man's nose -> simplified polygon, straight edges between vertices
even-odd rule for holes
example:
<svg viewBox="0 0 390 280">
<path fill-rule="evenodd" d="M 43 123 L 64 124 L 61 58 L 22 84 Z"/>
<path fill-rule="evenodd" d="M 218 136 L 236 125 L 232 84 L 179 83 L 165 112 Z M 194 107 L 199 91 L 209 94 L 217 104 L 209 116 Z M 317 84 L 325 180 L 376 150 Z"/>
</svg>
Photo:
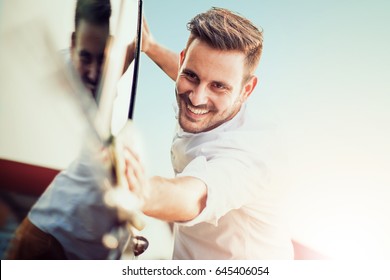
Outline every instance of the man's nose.
<svg viewBox="0 0 390 280">
<path fill-rule="evenodd" d="M 196 106 L 205 105 L 207 104 L 208 95 L 207 88 L 205 85 L 199 84 L 197 86 L 193 88 L 189 95 L 189 98 L 192 104 L 192 105 Z"/>
<path fill-rule="evenodd" d="M 100 64 L 98 62 L 94 61 L 89 65 L 88 74 L 89 81 L 90 80 L 96 82 L 98 78 L 100 70 Z"/>
</svg>

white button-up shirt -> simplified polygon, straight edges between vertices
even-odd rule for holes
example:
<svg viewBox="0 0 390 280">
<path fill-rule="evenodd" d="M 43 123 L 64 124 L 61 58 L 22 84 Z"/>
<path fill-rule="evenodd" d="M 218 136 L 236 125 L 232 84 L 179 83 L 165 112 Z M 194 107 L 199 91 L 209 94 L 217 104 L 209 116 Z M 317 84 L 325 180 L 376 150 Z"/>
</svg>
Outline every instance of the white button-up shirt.
<svg viewBox="0 0 390 280">
<path fill-rule="evenodd" d="M 68 259 L 120 259 L 128 241 L 129 233 L 126 227 L 118 221 L 116 209 L 108 207 L 104 201 L 103 197 L 107 187 L 103 185 L 104 180 L 107 176 L 104 166 L 94 155 L 99 155 L 99 151 L 89 151 L 85 148 L 77 160 L 74 161 L 67 169 L 58 174 L 30 211 L 28 216 L 31 222 L 43 231 L 52 235 L 60 242 Z M 102 242 L 104 235 L 110 233 L 116 237 L 119 244 L 116 249 L 108 249 Z"/>
<path fill-rule="evenodd" d="M 179 127 L 174 138 L 172 148 L 172 163 L 177 176 L 191 176 L 201 180 L 207 185 L 207 200 L 205 209 L 194 219 L 185 223 L 176 223 L 175 228 L 175 242 L 173 259 L 293 259 L 292 243 L 280 211 L 279 203 L 283 193 L 283 185 L 278 184 L 277 175 L 272 173 L 279 168 L 280 152 L 276 144 L 273 126 L 263 124 L 250 118 L 245 105 L 240 112 L 231 120 L 210 131 L 197 134 L 186 133 Z"/>
</svg>

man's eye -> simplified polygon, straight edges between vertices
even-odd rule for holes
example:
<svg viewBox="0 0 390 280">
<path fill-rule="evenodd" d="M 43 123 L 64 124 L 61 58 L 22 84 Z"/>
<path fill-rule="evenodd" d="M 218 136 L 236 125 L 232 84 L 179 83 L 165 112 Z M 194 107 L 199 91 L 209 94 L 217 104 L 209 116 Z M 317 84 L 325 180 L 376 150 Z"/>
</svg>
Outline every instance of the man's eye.
<svg viewBox="0 0 390 280">
<path fill-rule="evenodd" d="M 218 83 L 214 83 L 213 86 L 217 89 L 221 90 L 225 89 L 225 86 L 222 84 Z"/>
<path fill-rule="evenodd" d="M 197 81 L 197 77 L 194 73 L 188 72 L 184 72 L 185 77 L 191 81 Z"/>
<path fill-rule="evenodd" d="M 87 56 L 81 56 L 79 57 L 81 62 L 81 63 L 86 64 L 92 63 L 91 62 L 91 58 Z"/>
</svg>

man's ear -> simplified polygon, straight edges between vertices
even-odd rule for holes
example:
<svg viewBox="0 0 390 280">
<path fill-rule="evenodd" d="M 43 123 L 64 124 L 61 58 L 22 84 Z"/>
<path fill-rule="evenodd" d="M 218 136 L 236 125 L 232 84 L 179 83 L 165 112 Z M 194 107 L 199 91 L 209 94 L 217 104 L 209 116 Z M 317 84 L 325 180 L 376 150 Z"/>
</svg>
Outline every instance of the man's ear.
<svg viewBox="0 0 390 280">
<path fill-rule="evenodd" d="M 71 49 L 74 49 L 76 45 L 76 33 L 74 32 L 72 32 L 71 37 Z"/>
<path fill-rule="evenodd" d="M 180 53 L 179 68 L 180 69 L 184 61 L 186 53 L 186 51 L 184 48 Z"/>
<path fill-rule="evenodd" d="M 257 84 L 258 80 L 259 79 L 255 76 L 253 74 L 245 84 L 243 88 L 243 92 L 241 97 L 243 102 L 249 97 L 255 88 Z"/>
</svg>

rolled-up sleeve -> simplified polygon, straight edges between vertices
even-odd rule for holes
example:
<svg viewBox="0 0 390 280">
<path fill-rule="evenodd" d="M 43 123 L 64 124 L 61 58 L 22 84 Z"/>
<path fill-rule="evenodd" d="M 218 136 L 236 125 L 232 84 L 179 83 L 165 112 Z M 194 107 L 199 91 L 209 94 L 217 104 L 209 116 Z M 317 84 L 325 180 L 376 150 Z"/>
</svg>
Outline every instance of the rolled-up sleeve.
<svg viewBox="0 0 390 280">
<path fill-rule="evenodd" d="M 199 156 L 192 160 L 178 176 L 189 176 L 197 178 L 203 181 L 207 187 L 207 197 L 206 206 L 200 214 L 192 220 L 181 224 L 187 226 L 192 226 L 202 222 L 210 223 L 214 225 L 218 225 L 218 220 L 228 212 L 233 209 L 237 209 L 253 200 L 261 188 L 261 184 L 254 182 L 260 175 L 258 171 L 255 177 L 255 170 L 244 164 L 240 160 L 229 157 L 221 157 L 208 160 L 203 156 Z"/>
</svg>

